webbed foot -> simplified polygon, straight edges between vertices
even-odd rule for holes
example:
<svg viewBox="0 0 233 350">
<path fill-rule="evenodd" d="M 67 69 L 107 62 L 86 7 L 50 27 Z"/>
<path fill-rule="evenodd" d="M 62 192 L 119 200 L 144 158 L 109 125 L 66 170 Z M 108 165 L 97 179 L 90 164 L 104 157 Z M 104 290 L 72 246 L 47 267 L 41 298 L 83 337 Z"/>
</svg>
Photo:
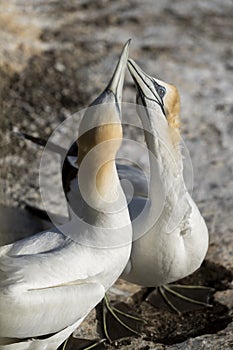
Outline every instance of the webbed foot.
<svg viewBox="0 0 233 350">
<path fill-rule="evenodd" d="M 106 339 L 96 339 L 90 340 L 88 339 L 76 338 L 71 335 L 59 348 L 58 350 L 93 350 L 91 349 L 98 350 L 104 350 L 105 348 L 104 341 L 105 343 Z"/>
<path fill-rule="evenodd" d="M 101 331 L 108 340 L 110 342 L 118 340 L 122 338 L 135 336 L 140 335 L 141 326 L 144 321 L 140 318 L 127 312 L 131 309 L 124 303 L 119 303 L 116 305 L 111 305 L 107 297 L 105 296 L 98 311 Z"/>
<path fill-rule="evenodd" d="M 171 284 L 165 285 L 159 287 L 148 295 L 147 299 L 153 306 L 161 308 L 168 308 L 180 314 L 184 312 L 189 311 L 197 310 L 204 307 L 213 307 L 209 303 L 210 297 L 214 290 L 214 289 L 208 287 L 202 286 L 183 285 L 177 284 Z"/>
</svg>

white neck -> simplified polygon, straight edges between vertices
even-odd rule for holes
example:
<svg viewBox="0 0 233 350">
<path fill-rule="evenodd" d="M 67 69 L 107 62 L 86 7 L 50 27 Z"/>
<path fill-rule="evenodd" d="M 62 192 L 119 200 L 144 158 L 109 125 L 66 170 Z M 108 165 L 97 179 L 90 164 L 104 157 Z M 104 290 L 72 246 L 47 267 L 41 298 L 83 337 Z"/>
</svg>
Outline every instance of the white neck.
<svg viewBox="0 0 233 350">
<path fill-rule="evenodd" d="M 114 225 L 114 216 L 119 215 L 122 213 L 127 213 L 127 203 L 119 180 L 115 163 L 115 160 L 110 160 L 104 163 L 97 156 L 93 159 L 84 159 L 80 166 L 78 175 L 79 187 L 83 199 L 82 218 L 90 224 L 96 224 L 96 217 L 99 225 Z M 98 164 L 103 164 L 99 166 Z"/>
<path fill-rule="evenodd" d="M 181 151 L 179 145 L 175 145 L 171 137 L 171 131 L 165 119 L 156 119 L 154 114 L 156 110 L 148 110 L 148 113 L 154 113 L 150 119 L 151 123 L 148 129 L 148 124 L 146 126 L 146 130 L 151 130 L 151 132 L 145 131 L 145 138 L 149 152 L 150 172 L 150 183 L 149 196 L 151 204 L 148 212 L 148 216 L 153 216 L 155 212 L 158 213 L 163 213 L 164 221 L 169 220 L 171 218 L 178 218 L 182 219 L 182 215 L 188 210 L 186 198 L 187 191 L 183 177 L 183 165 Z M 147 119 L 146 123 L 148 123 L 148 119 Z"/>
<path fill-rule="evenodd" d="M 71 210 L 71 219 L 68 223 L 64 225 L 65 234 L 80 244 L 90 246 L 102 248 L 110 248 L 122 246 L 129 246 L 132 240 L 132 229 L 127 204 L 118 176 L 115 164 L 115 159 L 106 163 L 99 170 L 97 165 L 100 158 L 96 157 L 92 160 L 90 151 L 87 156 L 83 160 L 80 165 L 78 175 L 79 188 L 81 199 L 79 202 L 80 209 L 77 213 Z M 88 158 L 90 152 L 90 160 Z"/>
</svg>

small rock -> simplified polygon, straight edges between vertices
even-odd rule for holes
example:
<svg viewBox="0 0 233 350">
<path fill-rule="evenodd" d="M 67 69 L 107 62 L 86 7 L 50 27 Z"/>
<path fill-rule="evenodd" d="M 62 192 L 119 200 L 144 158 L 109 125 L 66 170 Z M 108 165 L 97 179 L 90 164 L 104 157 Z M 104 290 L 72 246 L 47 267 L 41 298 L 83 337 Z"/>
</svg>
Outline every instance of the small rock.
<svg viewBox="0 0 233 350">
<path fill-rule="evenodd" d="M 63 64 L 58 62 L 58 63 L 55 64 L 55 69 L 59 72 L 64 72 L 66 68 Z"/>
</svg>

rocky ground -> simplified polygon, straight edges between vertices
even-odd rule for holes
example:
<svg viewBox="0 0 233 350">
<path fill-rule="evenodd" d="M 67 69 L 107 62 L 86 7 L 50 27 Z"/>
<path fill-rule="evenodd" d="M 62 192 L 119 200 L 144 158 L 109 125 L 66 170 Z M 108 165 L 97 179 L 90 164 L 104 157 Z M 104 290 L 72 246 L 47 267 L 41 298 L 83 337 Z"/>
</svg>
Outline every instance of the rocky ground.
<svg viewBox="0 0 233 350">
<path fill-rule="evenodd" d="M 120 282 L 119 288 L 124 291 L 125 298 L 148 323 L 140 337 L 127 338 L 106 348 L 153 350 L 162 349 L 176 350 L 181 349 L 233 349 L 233 291 L 232 284 L 233 262 L 232 216 L 233 200 L 233 166 L 232 71 L 233 67 L 232 52 L 232 21 L 233 9 L 231 0 L 174 1 L 168 0 L 148 1 L 131 0 L 127 2 L 106 0 L 98 1 L 85 0 L 79 1 L 44 1 L 2 0 L 0 6 L 0 165 L 0 194 L 1 204 L 22 208 L 27 204 L 42 207 L 39 191 L 39 167 L 42 150 L 11 132 L 21 130 L 47 139 L 57 126 L 75 112 L 87 106 L 102 90 L 110 77 L 122 45 L 128 38 L 132 38 L 131 55 L 146 72 L 165 81 L 174 83 L 180 90 L 182 105 L 182 135 L 191 157 L 194 173 L 193 196 L 206 220 L 210 234 L 210 245 L 206 259 L 200 270 L 184 282 L 200 283 L 217 289 L 212 300 L 214 308 L 177 315 L 169 311 L 154 310 L 146 300 L 146 290 Z M 131 79 L 127 74 L 123 101 L 135 102 L 135 91 Z M 81 335 L 92 337 L 95 331 L 93 318 L 91 314 L 81 327 Z M 141 135 L 126 128 L 126 135 L 141 141 Z M 138 154 L 138 163 L 143 162 L 143 154 Z M 131 292 L 138 292 L 132 297 L 127 297 Z"/>
</svg>

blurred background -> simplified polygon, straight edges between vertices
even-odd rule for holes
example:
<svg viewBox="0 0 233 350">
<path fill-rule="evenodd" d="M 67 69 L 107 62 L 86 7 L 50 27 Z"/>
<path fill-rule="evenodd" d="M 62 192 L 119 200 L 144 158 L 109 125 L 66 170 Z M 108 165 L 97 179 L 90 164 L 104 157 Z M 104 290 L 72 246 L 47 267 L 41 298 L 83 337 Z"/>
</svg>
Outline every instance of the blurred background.
<svg viewBox="0 0 233 350">
<path fill-rule="evenodd" d="M 12 131 L 21 131 L 47 139 L 57 126 L 73 113 L 87 106 L 101 91 L 109 80 L 123 45 L 131 37 L 130 55 L 148 74 L 174 84 L 178 87 L 181 97 L 182 135 L 191 156 L 194 172 L 194 183 L 193 196 L 207 222 L 210 234 L 210 246 L 207 258 L 207 262 L 216 264 L 216 279 L 227 278 L 227 285 L 216 293 L 217 300 L 227 308 L 226 315 L 232 317 L 233 291 L 231 282 L 233 263 L 233 212 L 233 108 L 232 103 L 233 61 L 232 57 L 233 5 L 231 0 L 175 0 L 118 1 L 108 0 L 82 0 L 78 1 L 40 0 L 1 0 L 0 9 L 0 205 L 22 209 L 28 204 L 43 208 L 40 197 L 38 174 L 42 149 L 15 135 Z M 217 328 L 218 336 L 205 335 L 185 343 L 183 348 L 172 345 L 163 345 L 167 349 L 205 349 L 203 344 L 207 341 L 218 349 L 229 349 L 233 347 L 232 338 L 233 327 L 230 321 L 223 327 Z M 135 102 L 135 91 L 132 80 L 127 72 L 124 92 L 123 101 Z M 124 345 L 123 349 L 152 349 L 150 342 L 144 339 L 139 342 Z M 134 138 L 141 140 L 143 135 L 135 133 Z M 226 272 L 218 275 L 220 270 Z M 198 335 L 209 333 L 204 331 Z M 53 181 L 60 180 L 55 177 Z M 17 220 L 13 223 L 17 226 Z"/>
</svg>

